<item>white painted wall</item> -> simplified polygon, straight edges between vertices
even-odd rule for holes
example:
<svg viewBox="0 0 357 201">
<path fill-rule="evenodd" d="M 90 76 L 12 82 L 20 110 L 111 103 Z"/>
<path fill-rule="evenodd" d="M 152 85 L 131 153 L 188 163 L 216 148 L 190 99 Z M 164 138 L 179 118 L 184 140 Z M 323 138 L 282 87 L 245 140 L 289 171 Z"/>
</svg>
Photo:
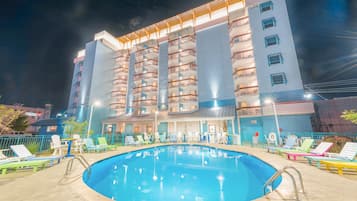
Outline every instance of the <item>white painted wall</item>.
<svg viewBox="0 0 357 201">
<path fill-rule="evenodd" d="M 296 54 L 295 47 L 290 26 L 289 18 L 285 0 L 272 0 L 273 4 L 273 10 L 261 13 L 260 12 L 259 4 L 256 4 L 249 8 L 249 16 L 252 33 L 254 52 L 256 62 L 258 82 L 260 91 L 261 94 L 298 90 L 302 90 L 303 88 L 301 76 Z M 272 87 L 270 75 L 275 73 L 279 73 L 281 72 L 285 72 L 287 80 L 287 84 L 273 85 Z M 274 53 L 278 53 L 278 52 L 282 53 L 283 59 L 283 64 L 268 65 L 268 55 Z M 279 35 L 280 41 L 279 45 L 265 47 L 264 37 L 275 34 Z M 275 16 L 276 22 L 276 27 L 263 30 L 262 24 L 262 20 Z M 265 0 L 260 2 L 266 2 Z"/>
</svg>

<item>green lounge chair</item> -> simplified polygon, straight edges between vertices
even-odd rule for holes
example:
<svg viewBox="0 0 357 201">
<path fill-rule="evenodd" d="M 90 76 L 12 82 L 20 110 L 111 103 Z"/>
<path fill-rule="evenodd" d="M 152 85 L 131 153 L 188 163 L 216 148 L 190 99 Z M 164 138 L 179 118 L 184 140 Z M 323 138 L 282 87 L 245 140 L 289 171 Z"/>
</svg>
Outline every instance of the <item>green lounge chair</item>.
<svg viewBox="0 0 357 201">
<path fill-rule="evenodd" d="M 47 160 L 34 160 L 32 161 L 27 161 L 13 162 L 2 164 L 0 165 L 0 169 L 2 173 L 2 175 L 4 175 L 6 174 L 8 169 L 14 169 L 16 170 L 20 168 L 30 167 L 33 168 L 33 172 L 35 172 L 39 169 L 37 168 L 42 168 L 46 167 L 46 165 L 51 161 Z"/>
<path fill-rule="evenodd" d="M 96 152 L 105 151 L 106 149 L 106 147 L 102 145 L 95 145 L 93 141 L 93 139 L 89 138 L 84 139 L 82 140 L 84 141 L 87 152 L 91 152 L 92 151 Z"/>
<path fill-rule="evenodd" d="M 284 149 L 286 148 L 277 149 L 277 151 L 280 155 L 285 152 L 293 153 L 294 152 L 300 152 L 304 153 L 303 152 L 307 153 L 310 152 L 311 146 L 313 145 L 314 141 L 313 139 L 305 139 L 300 147 L 296 147 L 293 149 Z"/>
<path fill-rule="evenodd" d="M 355 142 L 347 142 L 342 149 L 340 153 L 336 154 L 332 153 L 329 153 L 328 156 L 325 157 L 321 156 L 305 156 L 311 166 L 313 161 L 314 163 L 315 161 L 316 167 L 320 168 L 320 161 L 330 161 L 349 162 L 357 162 L 357 160 L 355 159 L 357 152 L 357 143 Z"/>
<path fill-rule="evenodd" d="M 97 138 L 98 142 L 99 145 L 104 147 L 108 150 L 114 150 L 118 147 L 115 145 L 108 145 L 108 144 L 105 137 L 99 137 Z"/>
</svg>

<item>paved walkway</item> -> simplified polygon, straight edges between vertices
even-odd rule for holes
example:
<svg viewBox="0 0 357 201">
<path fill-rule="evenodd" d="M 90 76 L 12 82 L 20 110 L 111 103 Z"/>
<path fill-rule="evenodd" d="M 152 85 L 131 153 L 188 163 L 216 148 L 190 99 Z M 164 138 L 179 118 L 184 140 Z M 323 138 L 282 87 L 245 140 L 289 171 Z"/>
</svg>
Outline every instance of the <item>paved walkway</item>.
<svg viewBox="0 0 357 201">
<path fill-rule="evenodd" d="M 11 173 L 4 176 L 0 176 L 0 200 L 8 201 L 61 201 L 65 200 L 76 201 L 109 201 L 110 199 L 104 197 L 92 190 L 83 183 L 81 176 L 84 168 L 77 163 L 74 164 L 72 173 L 68 176 L 64 178 L 64 174 L 68 159 L 66 159 L 59 164 L 36 173 Z M 299 193 L 300 200 L 307 200 L 312 201 L 316 200 L 333 201 L 357 201 L 357 180 L 355 175 L 351 178 L 320 170 L 305 163 L 289 161 L 282 157 L 277 155 L 266 153 L 264 149 L 227 145 L 213 145 L 220 148 L 244 152 L 254 155 L 280 169 L 287 165 L 291 165 L 300 170 L 303 176 L 306 193 Z M 284 176 L 282 183 L 277 190 L 265 197 L 257 200 L 291 200 L 295 197 L 290 179 Z M 84 157 L 91 163 L 120 153 L 151 146 L 141 146 L 139 147 L 119 147 L 116 151 L 112 151 L 104 153 L 98 153 L 84 154 Z"/>
</svg>

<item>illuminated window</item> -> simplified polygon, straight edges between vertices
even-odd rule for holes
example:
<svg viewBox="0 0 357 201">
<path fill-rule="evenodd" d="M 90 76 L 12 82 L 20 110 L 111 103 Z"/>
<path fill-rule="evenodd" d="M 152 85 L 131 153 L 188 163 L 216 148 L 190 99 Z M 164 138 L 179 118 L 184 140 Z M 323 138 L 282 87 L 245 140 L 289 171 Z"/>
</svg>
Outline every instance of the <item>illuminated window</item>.
<svg viewBox="0 0 357 201">
<path fill-rule="evenodd" d="M 275 53 L 277 54 L 272 54 L 268 55 L 268 61 L 269 65 L 271 65 L 283 63 L 283 58 L 281 53 Z"/>
<path fill-rule="evenodd" d="M 49 132 L 56 132 L 57 130 L 57 126 L 47 126 L 47 127 L 46 131 Z"/>
<path fill-rule="evenodd" d="M 261 3 L 260 6 L 260 12 L 262 13 L 273 9 L 273 5 L 272 1 L 268 1 L 268 2 Z"/>
<path fill-rule="evenodd" d="M 277 26 L 276 25 L 276 21 L 274 17 L 266 19 L 265 18 L 262 22 L 263 29 L 267 29 L 273 27 Z"/>
<path fill-rule="evenodd" d="M 271 35 L 273 36 L 269 36 L 265 37 L 265 45 L 266 47 L 275 45 L 279 44 L 279 39 L 278 35 Z"/>
<path fill-rule="evenodd" d="M 277 73 L 275 74 L 271 74 L 271 82 L 272 86 L 282 84 L 286 84 L 287 82 L 286 76 L 285 73 Z"/>
</svg>

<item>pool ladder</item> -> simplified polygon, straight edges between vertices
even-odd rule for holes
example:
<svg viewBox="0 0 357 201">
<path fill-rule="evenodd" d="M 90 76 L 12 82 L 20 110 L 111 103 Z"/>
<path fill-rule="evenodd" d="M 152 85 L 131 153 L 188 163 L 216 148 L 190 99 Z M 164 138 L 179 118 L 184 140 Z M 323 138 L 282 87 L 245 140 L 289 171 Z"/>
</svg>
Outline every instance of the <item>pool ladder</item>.
<svg viewBox="0 0 357 201">
<path fill-rule="evenodd" d="M 82 166 L 86 169 L 88 169 L 87 177 L 90 177 L 91 171 L 90 165 L 86 159 L 81 155 L 77 155 L 75 156 L 68 161 L 65 173 L 65 176 L 68 176 L 70 173 L 72 169 L 74 160 L 78 160 Z"/>
<path fill-rule="evenodd" d="M 301 173 L 295 167 L 291 166 L 285 166 L 285 167 L 280 170 L 279 170 L 265 183 L 263 188 L 264 194 L 265 196 L 267 187 L 271 193 L 272 191 L 272 183 L 277 179 L 284 173 L 286 173 L 291 179 L 293 183 L 296 200 L 300 201 L 296 181 L 296 180 L 293 174 L 286 170 L 290 169 L 294 170 L 298 175 L 302 193 L 304 193 L 305 192 L 303 182 Z"/>
</svg>

